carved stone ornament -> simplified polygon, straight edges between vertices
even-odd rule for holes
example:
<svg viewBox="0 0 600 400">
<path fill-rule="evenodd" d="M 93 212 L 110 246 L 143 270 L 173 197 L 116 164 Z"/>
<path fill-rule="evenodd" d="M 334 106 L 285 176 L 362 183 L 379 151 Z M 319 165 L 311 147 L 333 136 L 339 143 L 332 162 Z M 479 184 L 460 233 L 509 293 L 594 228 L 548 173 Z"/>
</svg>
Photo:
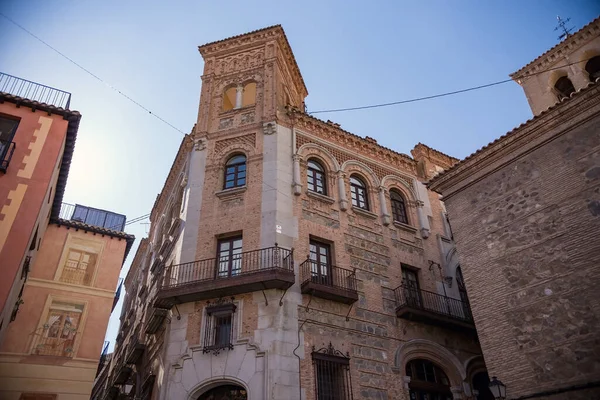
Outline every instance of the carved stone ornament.
<svg viewBox="0 0 600 400">
<path fill-rule="evenodd" d="M 276 125 L 274 122 L 270 122 L 263 125 L 263 131 L 264 135 L 271 135 L 276 133 Z"/>
<path fill-rule="evenodd" d="M 194 139 L 194 150 L 196 151 L 200 151 L 206 149 L 207 144 L 205 139 L 197 138 L 198 139 Z"/>
</svg>

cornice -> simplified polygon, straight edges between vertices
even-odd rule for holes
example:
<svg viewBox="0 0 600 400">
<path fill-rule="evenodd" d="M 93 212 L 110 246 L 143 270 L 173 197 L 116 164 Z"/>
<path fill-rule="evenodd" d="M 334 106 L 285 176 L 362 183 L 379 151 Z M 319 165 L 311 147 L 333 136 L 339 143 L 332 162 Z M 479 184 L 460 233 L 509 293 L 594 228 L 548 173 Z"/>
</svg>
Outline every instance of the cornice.
<svg viewBox="0 0 600 400">
<path fill-rule="evenodd" d="M 396 164 L 390 164 L 385 166 L 411 171 L 410 172 L 416 176 L 416 161 L 411 157 L 403 153 L 400 153 L 378 144 L 371 139 L 365 138 L 344 130 L 338 127 L 314 117 L 300 112 L 295 112 L 293 121 L 295 127 L 306 130 L 310 134 L 330 140 L 319 135 L 324 132 L 336 138 L 335 143 L 343 143 L 376 154 L 380 154 L 387 157 L 391 160 L 396 162 Z M 379 161 L 374 156 L 372 161 Z M 383 159 L 379 162 L 386 162 Z"/>
<path fill-rule="evenodd" d="M 426 185 L 429 189 L 442 194 L 447 199 L 460 190 L 482 179 L 492 173 L 502 168 L 516 159 L 538 148 L 550 140 L 573 129 L 599 114 L 598 105 L 600 105 L 600 84 L 590 84 L 586 89 L 582 89 L 571 97 L 559 103 L 507 133 L 430 180 Z"/>
<path fill-rule="evenodd" d="M 291 73 L 294 80 L 299 89 L 303 92 L 305 98 L 309 94 L 286 35 L 280 24 L 253 31 L 243 34 L 212 42 L 206 44 L 198 47 L 200 53 L 205 60 L 209 57 L 217 57 L 231 53 L 234 49 L 252 47 L 272 41 L 276 41 L 286 61 L 291 67 Z"/>
<path fill-rule="evenodd" d="M 153 206 L 150 217 L 151 222 L 155 221 L 157 211 L 163 208 L 165 202 L 168 198 L 168 196 L 171 192 L 180 171 L 187 158 L 187 154 L 191 149 L 193 145 L 193 139 L 191 134 L 186 134 L 182 140 L 174 161 L 161 191 L 158 195 Z"/>
<path fill-rule="evenodd" d="M 582 45 L 591 39 L 600 35 L 600 16 L 573 34 L 538 57 L 514 73 L 510 74 L 510 77 L 515 80 L 527 75 L 539 72 L 546 69 L 557 61 L 572 53 L 573 49 Z"/>
</svg>

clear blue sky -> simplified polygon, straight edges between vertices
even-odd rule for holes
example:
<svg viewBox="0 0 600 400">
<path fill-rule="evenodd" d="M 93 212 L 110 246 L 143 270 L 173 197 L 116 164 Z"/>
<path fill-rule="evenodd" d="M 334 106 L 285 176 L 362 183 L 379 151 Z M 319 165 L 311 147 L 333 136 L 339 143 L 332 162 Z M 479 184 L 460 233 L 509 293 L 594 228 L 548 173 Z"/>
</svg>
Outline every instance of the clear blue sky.
<svg viewBox="0 0 600 400">
<path fill-rule="evenodd" d="M 501 80 L 557 43 L 556 16 L 571 17 L 570 25 L 578 29 L 600 14 L 600 3 L 594 0 L 462 1 L 312 1 L 158 1 L 2 0 L 0 10 L 73 59 L 183 131 L 189 132 L 196 120 L 203 63 L 196 46 L 274 24 L 283 25 L 310 93 L 306 101 L 309 111 L 389 102 L 450 91 Z M 124 213 L 131 219 L 149 212 L 170 168 L 182 135 L 149 115 L 0 16 L 0 71 L 72 92 L 71 106 L 83 114 L 64 200 Z M 509 84 L 441 99 L 371 110 L 316 115 L 340 123 L 347 131 L 377 139 L 380 144 L 408 154 L 419 141 L 461 159 L 530 118 L 532 114 L 518 84 Z M 127 229 L 138 238 L 122 272 L 124 277 L 141 238 L 146 236 L 147 225 L 135 224 Z M 112 343 L 118 327 L 119 306 L 112 316 L 107 337 Z"/>
</svg>

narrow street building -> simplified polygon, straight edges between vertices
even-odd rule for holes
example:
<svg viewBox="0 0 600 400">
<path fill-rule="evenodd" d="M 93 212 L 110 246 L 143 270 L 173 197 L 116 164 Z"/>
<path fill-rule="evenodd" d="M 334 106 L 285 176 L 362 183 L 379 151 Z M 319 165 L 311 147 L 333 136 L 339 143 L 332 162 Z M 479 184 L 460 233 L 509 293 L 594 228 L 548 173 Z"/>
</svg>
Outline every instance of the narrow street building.
<svg viewBox="0 0 600 400">
<path fill-rule="evenodd" d="M 109 316 L 116 302 L 115 289 L 121 267 L 134 239 L 124 231 L 126 216 L 89 207 L 62 203 L 80 117 L 78 112 L 69 110 L 70 94 L 25 80 L 1 74 L 0 79 L 0 157 L 2 164 L 0 175 L 0 203 L 1 207 L 0 230 L 0 294 L 4 303 L 1 322 L 0 353 L 0 400 L 48 399 L 89 399 L 97 369 Z"/>
<path fill-rule="evenodd" d="M 447 207 L 486 364 L 490 372 L 505 384 L 509 398 L 578 399 L 600 399 L 600 328 L 598 288 L 600 281 L 600 17 L 572 35 L 512 75 L 523 88 L 534 114 L 533 118 L 434 178 L 429 184 L 430 188 L 442 194 Z"/>
<path fill-rule="evenodd" d="M 150 234 L 139 247 L 125 283 L 127 292 L 107 387 L 97 398 L 129 397 L 172 400 L 245 399 L 489 399 L 488 379 L 443 202 L 423 184 L 436 173 L 453 166 L 458 160 L 419 143 L 408 156 L 379 145 L 376 140 L 347 132 L 334 122 L 320 120 L 303 112 L 308 91 L 282 27 L 274 26 L 200 46 L 204 69 L 197 124 L 182 141 L 164 186 L 152 209 Z"/>
</svg>

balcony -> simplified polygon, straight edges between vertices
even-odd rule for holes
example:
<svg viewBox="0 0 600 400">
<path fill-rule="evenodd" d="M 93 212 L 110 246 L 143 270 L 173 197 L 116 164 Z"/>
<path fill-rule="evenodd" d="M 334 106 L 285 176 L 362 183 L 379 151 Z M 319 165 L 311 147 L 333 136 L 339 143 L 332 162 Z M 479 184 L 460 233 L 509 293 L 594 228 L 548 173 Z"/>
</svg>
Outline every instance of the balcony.
<svg viewBox="0 0 600 400">
<path fill-rule="evenodd" d="M 16 147 L 16 143 L 11 141 L 0 140 L 0 172 L 5 173 L 9 165 Z"/>
<path fill-rule="evenodd" d="M 295 279 L 293 263 L 293 251 L 276 246 L 237 254 L 230 257 L 214 258 L 170 266 L 165 269 L 162 282 L 153 305 L 160 308 L 169 308 L 176 304 L 244 293 L 266 289 L 286 289 L 293 285 Z"/>
<path fill-rule="evenodd" d="M 8 93 L 12 95 L 20 97 L 61 108 L 68 109 L 70 105 L 71 93 L 66 92 L 58 89 L 27 80 L 3 73 L 0 73 L 0 92 Z"/>
<path fill-rule="evenodd" d="M 408 287 L 402 285 L 394 290 L 397 305 L 396 312 L 397 317 L 413 321 L 421 322 L 433 325 L 461 331 L 474 331 L 475 328 L 469 304 L 461 300 L 452 298 L 432 292 Z"/>
<path fill-rule="evenodd" d="M 137 336 L 129 347 L 127 354 L 126 361 L 127 364 L 136 364 L 139 360 L 143 354 L 146 349 L 146 345 L 140 341 L 140 340 Z"/>
<path fill-rule="evenodd" d="M 160 327 L 167 316 L 169 311 L 167 309 L 157 308 L 153 308 L 147 320 L 145 330 L 145 334 L 153 334 L 157 332 Z"/>
<path fill-rule="evenodd" d="M 301 287 L 302 294 L 310 294 L 314 296 L 347 304 L 351 304 L 358 300 L 357 283 L 355 271 L 341 268 L 334 266 L 321 266 L 309 259 L 304 262 L 300 265 Z"/>
<path fill-rule="evenodd" d="M 125 384 L 129 378 L 133 371 L 132 368 L 125 365 L 120 366 L 120 369 L 118 363 L 115 367 L 119 368 L 116 376 L 114 382 L 114 384 L 119 385 Z"/>
</svg>

